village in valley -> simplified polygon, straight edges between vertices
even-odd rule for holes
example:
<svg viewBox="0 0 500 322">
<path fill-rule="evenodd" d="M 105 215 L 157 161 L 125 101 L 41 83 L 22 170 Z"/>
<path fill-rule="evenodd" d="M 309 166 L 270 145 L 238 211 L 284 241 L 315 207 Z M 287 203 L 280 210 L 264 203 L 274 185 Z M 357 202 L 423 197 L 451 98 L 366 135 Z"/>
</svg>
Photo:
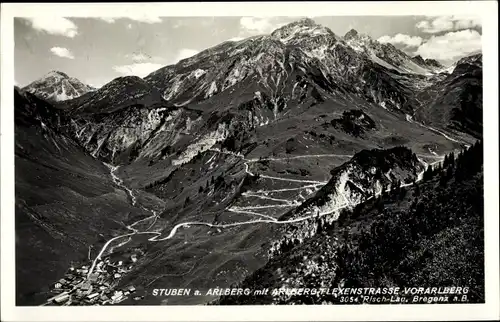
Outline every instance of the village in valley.
<svg viewBox="0 0 500 322">
<path fill-rule="evenodd" d="M 134 300 L 138 301 L 144 298 L 144 296 L 137 296 L 135 287 L 131 285 L 118 289 L 117 288 L 118 283 L 122 276 L 131 270 L 133 265 L 137 260 L 137 254 L 133 254 L 126 260 L 120 260 L 112 262 L 108 256 L 103 260 L 97 262 L 94 270 L 89 275 L 89 266 L 85 265 L 78 267 L 70 267 L 64 277 L 52 284 L 50 292 L 56 295 L 48 299 L 44 305 L 74 306 L 83 305 L 111 305 L 120 303 L 130 297 Z"/>
</svg>

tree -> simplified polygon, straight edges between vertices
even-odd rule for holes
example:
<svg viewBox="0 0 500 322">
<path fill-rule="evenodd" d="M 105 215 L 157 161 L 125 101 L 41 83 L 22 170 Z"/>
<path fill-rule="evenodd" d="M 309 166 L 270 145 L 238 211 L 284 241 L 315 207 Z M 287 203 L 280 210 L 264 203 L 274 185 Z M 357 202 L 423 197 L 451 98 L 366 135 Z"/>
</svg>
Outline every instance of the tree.
<svg viewBox="0 0 500 322">
<path fill-rule="evenodd" d="M 455 159 L 454 152 L 451 152 L 450 154 L 449 161 L 449 165 L 453 168 L 455 165 Z"/>
<path fill-rule="evenodd" d="M 377 209 L 380 213 L 384 211 L 385 207 L 384 208 L 384 203 L 382 197 L 383 196 L 381 196 L 377 199 L 376 204 Z"/>
<path fill-rule="evenodd" d="M 434 175 L 433 171 L 433 167 L 430 165 L 428 165 L 427 168 L 424 173 L 423 176 L 424 181 L 428 181 L 428 180 L 432 179 L 433 175 Z"/>
<path fill-rule="evenodd" d="M 440 186 L 445 186 L 448 180 L 448 172 L 446 171 L 442 171 L 440 177 L 439 182 Z"/>
<path fill-rule="evenodd" d="M 395 194 L 399 194 L 399 193 L 401 186 L 401 181 L 398 179 L 397 179 L 394 184 L 394 192 Z"/>
<path fill-rule="evenodd" d="M 319 220 L 318 222 L 317 229 L 317 234 L 321 234 L 324 230 L 323 220 Z"/>
<path fill-rule="evenodd" d="M 415 189 L 414 190 L 414 194 L 415 196 L 419 196 L 420 194 L 420 188 L 418 183 L 415 183 L 414 185 Z"/>
<path fill-rule="evenodd" d="M 402 186 L 399 190 L 399 200 L 403 200 L 405 197 L 407 193 L 407 190 L 403 187 Z"/>
<path fill-rule="evenodd" d="M 346 209 L 342 209 L 337 219 L 337 222 L 339 226 L 343 226 L 349 215 L 349 211 Z"/>
</svg>

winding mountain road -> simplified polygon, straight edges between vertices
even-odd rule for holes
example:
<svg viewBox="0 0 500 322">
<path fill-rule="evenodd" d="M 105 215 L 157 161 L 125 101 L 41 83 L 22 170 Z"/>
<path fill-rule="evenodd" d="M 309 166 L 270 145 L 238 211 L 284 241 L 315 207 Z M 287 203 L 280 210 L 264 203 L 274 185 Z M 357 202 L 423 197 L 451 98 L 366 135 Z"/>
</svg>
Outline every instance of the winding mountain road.
<svg viewBox="0 0 500 322">
<path fill-rule="evenodd" d="M 93 261 L 88 273 L 87 278 L 91 275 L 97 263 L 111 244 L 115 241 L 119 239 L 136 235 L 144 235 L 148 234 L 155 235 L 147 240 L 151 242 L 158 242 L 172 239 L 180 228 L 194 226 L 204 226 L 214 228 L 227 228 L 247 225 L 264 223 L 277 224 L 289 224 L 304 221 L 316 217 L 316 218 L 330 214 L 347 207 L 356 205 L 350 203 L 343 193 L 338 192 L 344 197 L 345 203 L 328 211 L 317 213 L 310 211 L 304 213 L 305 216 L 289 220 L 279 221 L 276 218 L 251 211 L 253 209 L 259 209 L 273 207 L 290 207 L 294 205 L 287 204 L 264 206 L 229 208 L 228 211 L 237 212 L 259 216 L 261 219 L 225 224 L 215 224 L 195 221 L 176 224 L 170 231 L 166 237 L 161 238 L 163 232 L 153 231 L 149 231 L 159 217 L 156 211 L 144 208 L 153 214 L 146 218 L 137 221 L 126 227 L 133 232 L 113 237 L 104 244 L 96 257 Z M 285 191 L 303 189 L 306 187 L 315 187 L 326 184 L 326 182 L 282 178 L 259 175 L 262 177 L 277 180 L 307 183 L 309 185 L 298 188 L 279 189 L 273 191 Z M 115 173 L 118 167 L 105 164 L 110 170 L 110 174 L 116 184 L 127 192 L 131 197 L 132 205 L 135 205 L 137 199 L 132 190 L 125 186 L 123 182 Z M 140 223 L 152 219 L 155 221 L 145 230 L 142 232 L 133 227 Z M 248 161 L 240 155 L 232 153 L 227 153 L 238 156 L 244 160 L 245 172 L 253 177 L 255 175 L 249 171 Z M 422 180 L 424 170 L 418 174 L 416 182 Z M 431 166 L 441 162 L 444 158 L 430 164 Z M 410 186 L 414 183 L 402 184 L 402 186 Z M 364 202 L 373 198 L 373 196 L 361 201 Z M 291 202 L 282 198 L 282 201 Z M 251 194 L 246 194 L 249 196 L 256 196 Z M 225 153 L 221 151 L 215 151 L 221 153 Z M 309 184 L 314 182 L 314 186 Z M 266 191 L 261 191 L 261 193 L 266 193 Z"/>
</svg>

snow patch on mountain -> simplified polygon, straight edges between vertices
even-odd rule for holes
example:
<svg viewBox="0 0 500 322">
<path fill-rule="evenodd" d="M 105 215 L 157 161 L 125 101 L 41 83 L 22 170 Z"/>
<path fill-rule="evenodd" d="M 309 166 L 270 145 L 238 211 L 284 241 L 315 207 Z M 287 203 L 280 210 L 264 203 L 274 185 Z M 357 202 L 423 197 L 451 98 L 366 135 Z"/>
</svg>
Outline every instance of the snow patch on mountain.
<svg viewBox="0 0 500 322">
<path fill-rule="evenodd" d="M 197 69 L 191 73 L 193 74 L 192 75 L 197 79 L 201 77 L 202 75 L 206 74 L 206 71 L 202 69 Z"/>
<path fill-rule="evenodd" d="M 208 98 L 214 95 L 217 91 L 217 83 L 216 85 L 215 81 L 212 81 L 209 88 L 206 93 L 205 96 L 205 98 Z"/>
<path fill-rule="evenodd" d="M 373 62 L 374 62 L 380 65 L 389 69 L 390 69 L 398 71 L 400 70 L 396 67 L 381 59 L 374 54 L 376 53 L 370 52 L 369 56 Z"/>
</svg>

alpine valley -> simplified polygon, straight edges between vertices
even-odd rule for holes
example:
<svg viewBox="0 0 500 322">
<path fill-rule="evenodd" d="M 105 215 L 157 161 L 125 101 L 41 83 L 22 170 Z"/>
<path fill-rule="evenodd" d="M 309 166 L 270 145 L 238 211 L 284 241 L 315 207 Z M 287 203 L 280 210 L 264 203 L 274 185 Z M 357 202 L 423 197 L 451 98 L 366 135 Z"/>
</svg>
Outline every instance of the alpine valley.
<svg viewBox="0 0 500 322">
<path fill-rule="evenodd" d="M 392 285 L 415 286 L 428 282 L 438 286 L 456 285 L 458 275 L 469 283 L 481 279 L 481 248 L 458 252 L 470 239 L 482 236 L 476 216 L 482 218 L 482 168 L 471 161 L 465 169 L 474 173 L 464 176 L 457 165 L 482 154 L 482 84 L 482 55 L 478 53 L 461 59 L 451 66 L 443 66 L 436 60 L 411 57 L 390 44 L 383 44 L 352 30 L 342 37 L 309 19 L 302 19 L 277 29 L 270 34 L 222 43 L 141 78 L 136 76 L 120 77 L 97 89 L 56 70 L 25 87 L 15 89 L 16 262 L 17 305 L 48 305 L 57 293 L 65 293 L 66 305 L 118 304 L 123 305 L 196 304 L 331 303 L 331 298 L 299 299 L 278 297 L 220 297 L 206 291 L 214 287 L 332 287 L 347 285 L 372 287 Z M 431 216 L 436 222 L 426 234 L 409 216 Z M 431 203 L 453 218 L 452 206 L 461 219 L 438 220 L 426 207 Z M 153 296 L 153 289 L 192 289 L 186 296 Z M 391 250 L 397 253 L 401 274 L 383 258 Z M 382 224 L 390 225 L 386 230 L 406 232 L 390 240 L 380 234 Z M 475 201 L 465 205 L 448 202 L 448 198 L 466 203 L 472 193 L 478 193 Z M 418 281 L 410 269 L 417 266 L 421 268 Z M 438 265 L 443 258 L 452 258 L 453 263 Z M 370 244 L 386 245 L 388 249 L 374 249 Z M 135 292 L 129 291 L 115 295 L 132 285 Z M 463 246 L 452 246 L 455 236 Z M 110 274 L 111 262 L 118 268 Z M 458 273 L 457 266 L 470 268 Z M 361 233 L 373 229 L 372 235 Z"/>
</svg>

